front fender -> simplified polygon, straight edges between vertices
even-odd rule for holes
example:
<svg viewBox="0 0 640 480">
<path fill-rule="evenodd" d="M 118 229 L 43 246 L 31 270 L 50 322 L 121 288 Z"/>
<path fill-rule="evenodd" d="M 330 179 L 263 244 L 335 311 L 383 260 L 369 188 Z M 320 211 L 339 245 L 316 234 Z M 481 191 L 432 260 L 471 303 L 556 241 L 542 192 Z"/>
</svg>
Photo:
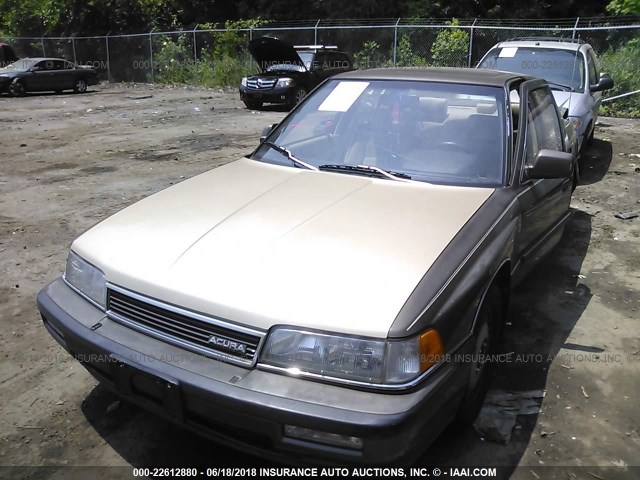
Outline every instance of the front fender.
<svg viewBox="0 0 640 480">
<path fill-rule="evenodd" d="M 473 323 L 483 295 L 499 271 L 505 267 L 510 276 L 516 230 L 518 224 L 517 201 L 508 190 L 497 190 L 458 233 L 425 275 L 399 313 L 390 330 L 389 337 L 404 337 L 419 333 L 429 327 L 435 327 L 440 332 L 447 351 L 451 351 L 472 333 Z"/>
</svg>

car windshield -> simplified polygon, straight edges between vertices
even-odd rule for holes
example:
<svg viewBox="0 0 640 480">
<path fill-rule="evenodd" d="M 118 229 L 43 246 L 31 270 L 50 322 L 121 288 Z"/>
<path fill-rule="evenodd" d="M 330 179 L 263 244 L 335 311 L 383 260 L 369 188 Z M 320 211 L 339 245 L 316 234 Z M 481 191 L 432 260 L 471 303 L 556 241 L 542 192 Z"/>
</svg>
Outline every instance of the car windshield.
<svg viewBox="0 0 640 480">
<path fill-rule="evenodd" d="M 577 51 L 573 51 L 551 48 L 521 47 L 504 47 L 492 49 L 481 62 L 479 68 L 493 69 L 524 74 L 545 79 L 549 82 L 552 89 L 556 89 L 580 92 L 584 91 L 584 63 L 582 55 Z"/>
<path fill-rule="evenodd" d="M 303 168 L 302 164 L 291 159 L 282 149 L 309 166 L 349 174 L 367 174 L 374 177 L 375 169 L 391 172 L 399 178 L 451 185 L 480 186 L 497 186 L 503 184 L 505 159 L 506 130 L 504 118 L 505 96 L 503 88 L 461 84 L 387 80 L 365 81 L 330 80 L 311 96 L 269 135 L 268 140 L 257 149 L 252 158 L 274 164 Z M 357 166 L 375 167 L 371 168 L 352 168 Z"/>
<path fill-rule="evenodd" d="M 30 60 L 22 59 L 24 60 L 19 60 L 11 64 L 6 67 L 7 68 L 13 69 L 19 71 L 26 71 L 33 66 L 35 62 L 31 60 Z"/>
</svg>

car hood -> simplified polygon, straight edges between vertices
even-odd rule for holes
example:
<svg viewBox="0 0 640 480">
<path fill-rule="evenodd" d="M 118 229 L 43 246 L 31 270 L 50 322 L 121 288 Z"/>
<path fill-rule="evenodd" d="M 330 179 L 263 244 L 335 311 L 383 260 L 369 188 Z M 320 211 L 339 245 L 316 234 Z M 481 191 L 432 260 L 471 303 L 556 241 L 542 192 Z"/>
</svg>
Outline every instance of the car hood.
<svg viewBox="0 0 640 480">
<path fill-rule="evenodd" d="M 272 37 L 262 37 L 249 42 L 249 51 L 262 70 L 266 70 L 269 65 L 286 64 L 304 65 L 300 57 L 294 48 L 290 45 Z"/>
<path fill-rule="evenodd" d="M 264 330 L 278 323 L 385 338 L 397 314 L 428 269 L 460 229 L 492 193 L 493 189 L 439 186 L 416 182 L 404 182 L 278 166 L 244 158 L 186 181 L 147 198 L 115 214 L 79 237 L 71 246 L 74 251 L 104 271 L 107 281 L 162 301 Z"/>
<path fill-rule="evenodd" d="M 567 108 L 569 116 L 580 116 L 584 115 L 585 106 L 584 103 L 584 93 L 569 92 L 553 90 L 552 92 L 557 105 L 560 109 Z"/>
</svg>

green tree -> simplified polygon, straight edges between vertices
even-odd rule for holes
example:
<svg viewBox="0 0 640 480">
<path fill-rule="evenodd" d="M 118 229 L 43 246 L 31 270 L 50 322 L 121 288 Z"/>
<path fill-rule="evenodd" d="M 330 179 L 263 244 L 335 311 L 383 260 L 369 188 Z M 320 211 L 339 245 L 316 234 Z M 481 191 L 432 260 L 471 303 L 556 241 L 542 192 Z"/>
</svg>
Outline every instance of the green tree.
<svg viewBox="0 0 640 480">
<path fill-rule="evenodd" d="M 413 67 L 426 66 L 426 60 L 419 55 L 415 54 L 408 35 L 401 35 L 396 50 L 396 66 L 401 67 Z"/>
<path fill-rule="evenodd" d="M 269 22 L 259 18 L 255 19 L 230 21 L 226 21 L 224 25 L 225 32 L 214 32 L 213 36 L 214 42 L 214 56 L 219 57 L 226 56 L 233 57 L 243 52 L 249 39 L 247 29 L 256 28 Z M 211 25 L 203 25 L 202 28 L 214 27 Z"/>
<path fill-rule="evenodd" d="M 360 50 L 353 54 L 353 62 L 356 68 L 373 68 L 382 66 L 383 61 L 382 56 L 380 53 L 380 45 L 374 40 L 368 40 L 362 44 L 362 48 Z"/>
<path fill-rule="evenodd" d="M 431 48 L 432 62 L 433 66 L 448 67 L 463 67 L 468 65 L 469 33 L 465 30 L 458 28 L 446 28 L 437 35 L 436 39 Z M 447 24 L 453 27 L 459 25 L 459 21 L 455 18 Z"/>
<path fill-rule="evenodd" d="M 640 0 L 613 0 L 606 6 L 606 10 L 617 15 L 623 15 L 627 14 L 636 15 L 640 15 Z"/>
</svg>

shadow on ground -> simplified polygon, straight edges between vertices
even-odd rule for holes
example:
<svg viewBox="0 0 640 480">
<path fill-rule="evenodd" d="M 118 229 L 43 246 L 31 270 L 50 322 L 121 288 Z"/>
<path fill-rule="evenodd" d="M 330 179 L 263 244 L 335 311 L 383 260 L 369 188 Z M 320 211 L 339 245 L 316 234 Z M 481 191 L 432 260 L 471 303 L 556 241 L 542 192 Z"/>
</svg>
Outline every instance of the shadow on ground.
<svg viewBox="0 0 640 480">
<path fill-rule="evenodd" d="M 589 185 L 599 182 L 605 176 L 608 171 L 613 158 L 613 148 L 611 142 L 597 139 L 593 139 L 591 145 L 582 153 L 579 165 L 580 167 L 580 185 Z"/>
<path fill-rule="evenodd" d="M 545 389 L 550 362 L 559 352 L 590 300 L 592 292 L 580 282 L 579 274 L 591 238 L 591 216 L 583 211 L 574 211 L 561 242 L 544 262 L 529 275 L 513 294 L 509 318 L 511 325 L 506 328 L 502 351 L 511 352 L 526 359 L 496 365 L 492 388 L 515 391 Z M 83 412 L 90 424 L 123 459 L 135 467 L 160 466 L 206 467 L 211 466 L 266 466 L 266 461 L 209 441 L 127 403 L 116 404 L 118 397 L 102 386 L 97 386 L 83 402 Z M 523 456 L 537 421 L 537 415 L 519 416 L 511 441 L 506 445 L 483 441 L 478 433 L 471 427 L 460 433 L 445 432 L 418 461 L 416 465 L 468 466 L 482 465 L 515 467 Z M 590 351 L 591 346 L 570 344 L 569 348 Z M 502 471 L 507 479 L 512 469 Z M 431 440 L 425 432 L 425 443 Z"/>
</svg>

